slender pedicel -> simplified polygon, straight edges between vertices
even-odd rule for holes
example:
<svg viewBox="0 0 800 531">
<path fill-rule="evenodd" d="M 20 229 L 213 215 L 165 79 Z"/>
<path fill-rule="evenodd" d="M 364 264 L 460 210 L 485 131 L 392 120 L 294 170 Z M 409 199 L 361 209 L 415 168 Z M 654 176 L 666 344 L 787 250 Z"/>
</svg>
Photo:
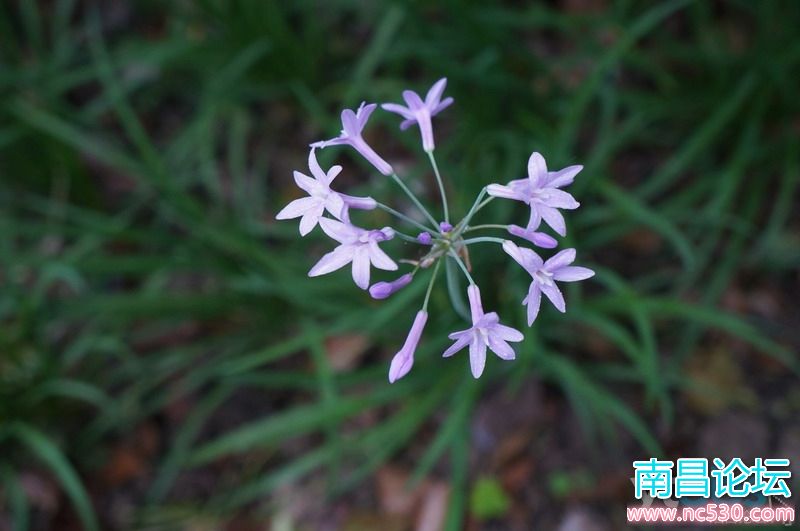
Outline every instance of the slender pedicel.
<svg viewBox="0 0 800 531">
<path fill-rule="evenodd" d="M 445 222 L 449 222 L 449 216 L 448 203 L 444 186 L 434 154 L 432 149 L 426 153 L 427 154 L 433 168 L 440 193 L 442 199 Z"/>
</svg>

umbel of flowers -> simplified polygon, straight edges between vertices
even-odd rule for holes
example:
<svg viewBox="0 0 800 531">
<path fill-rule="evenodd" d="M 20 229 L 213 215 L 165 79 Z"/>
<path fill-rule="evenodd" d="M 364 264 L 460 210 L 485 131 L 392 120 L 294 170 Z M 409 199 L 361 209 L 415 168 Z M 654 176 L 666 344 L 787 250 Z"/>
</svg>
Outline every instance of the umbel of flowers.
<svg viewBox="0 0 800 531">
<path fill-rule="evenodd" d="M 562 210 L 575 210 L 580 205 L 564 188 L 572 183 L 583 166 L 575 165 L 549 172 L 544 157 L 535 151 L 529 158 L 526 177 L 503 184 L 490 184 L 482 189 L 465 217 L 452 225 L 444 185 L 434 154 L 433 118 L 453 103 L 452 97 L 442 98 L 447 83 L 444 78 L 434 84 L 424 98 L 408 89 L 402 95 L 405 104 L 387 103 L 381 105 L 382 109 L 401 116 L 401 130 L 416 126 L 419 130 L 423 148 L 430 162 L 442 201 L 443 220 L 438 221 L 406 185 L 390 164 L 368 145 L 361 135 L 377 105 L 364 103 L 355 111 L 346 108 L 341 114 L 342 130 L 340 136 L 311 144 L 308 156 L 309 175 L 294 171 L 295 182 L 307 195 L 291 202 L 276 215 L 279 220 L 300 218 L 299 231 L 304 237 L 318 225 L 337 245 L 312 267 L 308 275 L 313 277 L 330 273 L 350 265 L 355 284 L 376 299 L 385 299 L 410 284 L 421 271 L 431 269 L 426 294 L 404 344 L 391 361 L 388 377 L 391 383 L 406 375 L 413 367 L 415 351 L 421 339 L 428 316 L 428 304 L 442 261 L 453 259 L 468 280 L 467 294 L 471 316 L 470 327 L 448 335 L 454 342 L 442 355 L 448 357 L 467 348 L 472 375 L 479 378 L 485 368 L 487 349 L 503 360 L 513 360 L 516 353 L 510 344 L 524 339 L 520 331 L 501 323 L 497 313 L 484 311 L 480 290 L 474 281 L 465 260 L 468 246 L 480 244 L 497 244 L 531 276 L 530 287 L 520 302 L 527 307 L 527 322 L 530 327 L 538 315 L 543 295 L 562 313 L 567 308 L 558 283 L 583 280 L 595 275 L 591 269 L 571 265 L 576 257 L 575 249 L 562 249 L 546 260 L 531 248 L 518 245 L 512 239 L 475 235 L 477 231 L 498 230 L 541 249 L 554 249 L 559 244 L 555 238 L 541 230 L 543 222 L 561 237 L 567 234 Z M 385 176 L 393 180 L 409 198 L 425 219 L 421 222 L 371 198 L 346 195 L 332 186 L 343 167 L 336 165 L 324 171 L 317 160 L 316 150 L 332 146 L 349 146 Z M 473 217 L 494 198 L 524 202 L 531 210 L 527 225 L 472 224 Z M 399 265 L 380 248 L 381 244 L 396 237 L 420 245 L 422 258 L 401 261 L 411 269 L 392 281 L 370 284 L 371 267 L 392 272 L 399 269 Z M 351 223 L 350 209 L 371 210 L 381 208 L 419 233 L 415 236 L 390 227 L 363 228 Z"/>
</svg>

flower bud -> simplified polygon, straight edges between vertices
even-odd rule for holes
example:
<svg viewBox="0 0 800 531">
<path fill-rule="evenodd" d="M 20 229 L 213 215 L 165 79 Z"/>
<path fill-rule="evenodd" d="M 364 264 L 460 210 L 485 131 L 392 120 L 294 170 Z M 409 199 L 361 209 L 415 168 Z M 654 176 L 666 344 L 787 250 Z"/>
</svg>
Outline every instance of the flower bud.
<svg viewBox="0 0 800 531">
<path fill-rule="evenodd" d="M 373 299 L 383 299 L 387 298 L 394 293 L 409 284 L 413 278 L 413 274 L 408 273 L 391 282 L 379 282 L 371 286 L 368 290 Z"/>
<path fill-rule="evenodd" d="M 389 371 L 389 382 L 393 383 L 404 376 L 411 370 L 414 360 L 414 354 L 420 339 L 427 320 L 428 315 L 426 311 L 420 310 L 417 314 L 411 329 L 403 346 L 392 359 Z"/>
<path fill-rule="evenodd" d="M 542 248 L 554 248 L 557 246 L 557 242 L 554 238 L 543 232 L 538 232 L 515 225 L 509 225 L 507 230 L 510 234 L 527 240 L 531 242 L 535 245 Z"/>
</svg>

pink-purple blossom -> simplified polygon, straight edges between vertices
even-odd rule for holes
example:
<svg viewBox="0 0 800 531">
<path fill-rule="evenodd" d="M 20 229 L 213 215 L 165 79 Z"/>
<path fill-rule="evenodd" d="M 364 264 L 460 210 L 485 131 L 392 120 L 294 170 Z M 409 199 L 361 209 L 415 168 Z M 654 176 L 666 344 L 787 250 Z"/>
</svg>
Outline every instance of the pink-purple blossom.
<svg viewBox="0 0 800 531">
<path fill-rule="evenodd" d="M 507 185 L 491 184 L 486 188 L 490 196 L 510 199 L 524 202 L 530 206 L 531 212 L 527 228 L 535 231 L 543 220 L 561 236 L 566 236 L 566 226 L 564 218 L 559 209 L 573 210 L 581 206 L 571 194 L 559 189 L 572 183 L 575 176 L 583 169 L 580 165 L 570 166 L 556 172 L 548 172 L 544 158 L 539 153 L 535 152 L 530 156 L 528 163 L 528 179 L 511 180 Z"/>
<path fill-rule="evenodd" d="M 403 91 L 402 95 L 406 106 L 394 103 L 381 104 L 383 109 L 401 115 L 404 119 L 400 126 L 403 131 L 415 123 L 420 127 L 423 149 L 428 153 L 435 148 L 432 124 L 431 118 L 453 103 L 453 98 L 448 97 L 443 100 L 441 98 L 447 82 L 446 78 L 442 78 L 434 84 L 428 92 L 424 101 L 416 92 L 409 90 Z"/>
<path fill-rule="evenodd" d="M 302 236 L 307 235 L 319 222 L 326 210 L 337 219 L 348 220 L 348 207 L 364 209 L 373 209 L 377 206 L 375 200 L 370 197 L 356 197 L 338 193 L 329 188 L 332 182 L 342 169 L 339 165 L 332 166 L 327 172 L 322 169 L 317 160 L 315 150 L 311 149 L 308 156 L 308 164 L 312 174 L 312 178 L 298 171 L 294 171 L 294 178 L 297 185 L 309 195 L 292 201 L 276 215 L 276 219 L 281 220 L 292 219 L 300 217 L 299 231 Z"/>
<path fill-rule="evenodd" d="M 393 271 L 398 269 L 397 265 L 384 251 L 379 248 L 378 243 L 394 238 L 394 231 L 388 227 L 378 230 L 366 230 L 350 224 L 326 218 L 320 218 L 320 226 L 327 235 L 340 243 L 334 250 L 324 255 L 308 273 L 309 278 L 330 273 L 352 262 L 352 276 L 356 285 L 365 290 L 369 287 L 370 273 L 370 265 L 383 270 Z"/>
<path fill-rule="evenodd" d="M 443 357 L 449 357 L 469 345 L 469 357 L 471 370 L 474 377 L 479 378 L 483 372 L 485 365 L 487 348 L 504 360 L 515 360 L 515 352 L 508 342 L 520 342 L 524 337 L 521 332 L 513 328 L 499 323 L 499 317 L 496 312 L 484 313 L 481 301 L 480 290 L 476 285 L 470 285 L 467 289 L 472 321 L 472 328 L 452 333 L 448 337 L 456 342 L 444 352 Z"/>
<path fill-rule="evenodd" d="M 361 136 L 368 119 L 377 106 L 376 104 L 367 104 L 363 101 L 355 113 L 350 109 L 343 110 L 341 114 L 342 130 L 340 136 L 328 140 L 316 142 L 310 145 L 314 147 L 323 148 L 334 145 L 350 145 L 380 172 L 385 175 L 390 175 L 394 172 L 392 166 L 375 152 Z"/>
<path fill-rule="evenodd" d="M 508 240 L 503 243 L 503 249 L 532 276 L 532 280 L 527 294 L 522 303 L 527 306 L 528 326 L 532 325 L 539 313 L 542 292 L 550 300 L 556 309 L 562 313 L 566 311 L 565 300 L 555 281 L 570 282 L 583 280 L 594 276 L 594 271 L 589 268 L 569 265 L 575 260 L 576 254 L 575 249 L 564 249 L 546 261 L 531 249 L 521 248 L 514 243 Z"/>
<path fill-rule="evenodd" d="M 389 372 L 389 382 L 393 383 L 407 374 L 412 368 L 414 361 L 414 355 L 429 314 L 424 309 L 417 312 L 415 319 L 404 344 L 402 348 L 396 353 L 391 362 Z"/>
</svg>

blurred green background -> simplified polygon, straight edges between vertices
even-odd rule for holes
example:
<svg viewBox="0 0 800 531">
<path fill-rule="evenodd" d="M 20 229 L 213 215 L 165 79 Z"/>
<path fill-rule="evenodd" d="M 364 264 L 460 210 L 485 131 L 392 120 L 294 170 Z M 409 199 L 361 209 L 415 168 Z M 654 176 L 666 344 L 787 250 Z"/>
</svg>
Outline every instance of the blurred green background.
<svg viewBox="0 0 800 531">
<path fill-rule="evenodd" d="M 0 529 L 452 529 L 612 530 L 625 528 L 625 505 L 633 502 L 631 460 L 651 457 L 788 457 L 800 464 L 800 332 L 800 222 L 797 190 L 800 172 L 800 1 L 697 1 L 403 2 L 230 0 L 103 2 L 11 0 L 0 5 Z M 463 328 L 442 285 L 433 293 L 429 323 L 412 374 L 392 386 L 386 380 L 389 360 L 401 344 L 422 298 L 424 281 L 382 302 L 353 287 L 347 270 L 310 280 L 305 273 L 331 245 L 318 231 L 301 240 L 294 222 L 275 222 L 274 213 L 297 195 L 291 170 L 306 171 L 307 143 L 337 134 L 340 109 L 366 101 L 398 101 L 401 89 L 425 90 L 442 75 L 456 103 L 436 118 L 437 155 L 458 220 L 484 185 L 522 177 L 530 151 L 542 152 L 552 169 L 579 163 L 586 166 L 570 190 L 583 206 L 567 215 L 569 234 L 565 241 L 598 276 L 566 291 L 567 315 L 546 306 L 533 328 L 524 327 L 525 275 L 499 251 L 473 253 L 474 271 L 488 306 L 527 334 L 514 363 L 490 358 L 481 381 L 472 380 L 465 354 L 441 360 L 447 333 Z M 403 135 L 394 116 L 377 112 L 367 128 L 369 140 L 433 206 L 437 192 L 414 129 Z M 346 166 L 337 183 L 351 193 L 369 194 L 404 211 L 409 207 L 389 182 L 347 150 L 330 148 L 319 158 Z M 481 212 L 481 222 L 522 224 L 524 209 L 496 202 Z M 413 258 L 409 246 L 394 240 L 391 255 Z M 361 218 L 375 227 L 391 222 L 377 211 Z"/>
</svg>

